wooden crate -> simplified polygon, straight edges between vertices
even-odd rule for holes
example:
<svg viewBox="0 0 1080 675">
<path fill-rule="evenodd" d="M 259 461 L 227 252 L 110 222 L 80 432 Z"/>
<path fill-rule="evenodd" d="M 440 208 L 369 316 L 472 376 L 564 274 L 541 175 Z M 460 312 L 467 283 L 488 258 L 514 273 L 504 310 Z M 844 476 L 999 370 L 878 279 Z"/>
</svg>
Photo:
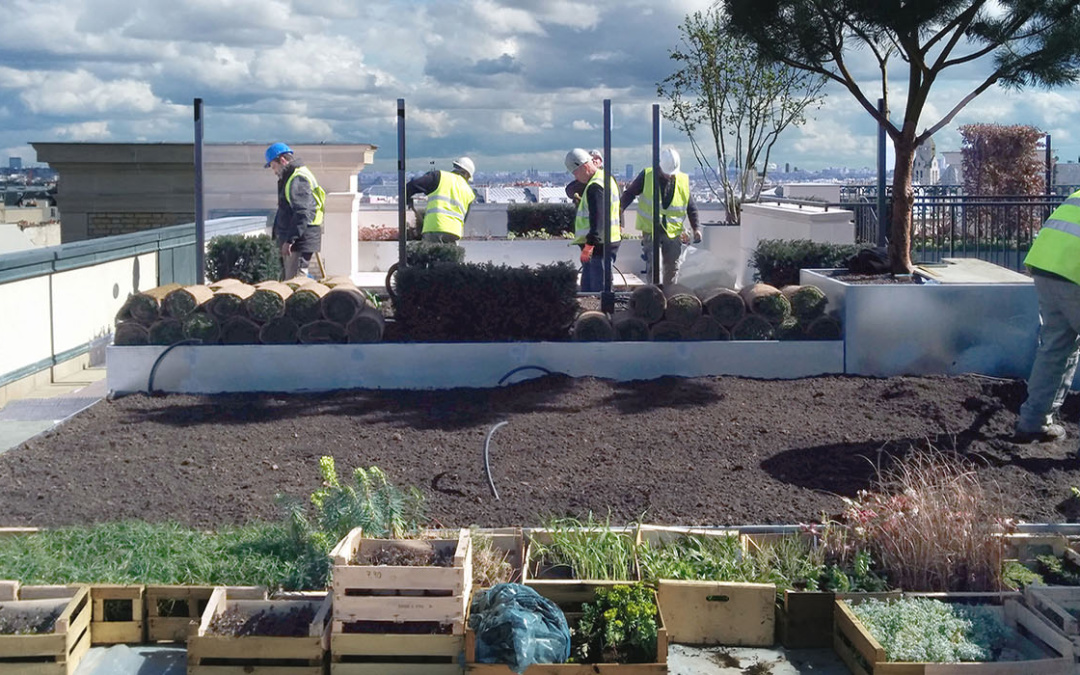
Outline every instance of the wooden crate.
<svg viewBox="0 0 1080 675">
<path fill-rule="evenodd" d="M 145 585 L 114 585 L 96 584 L 90 586 L 90 596 L 92 603 L 91 636 L 93 645 L 132 644 L 145 642 Z M 118 611 L 124 618 L 115 618 Z"/>
<path fill-rule="evenodd" d="M 198 624 L 215 588 L 215 586 L 147 585 L 145 592 L 146 616 L 146 633 L 148 642 L 186 642 L 192 621 Z M 266 590 L 261 587 L 229 587 L 231 598 L 262 599 L 266 598 Z"/>
<path fill-rule="evenodd" d="M 1024 562 L 1033 561 L 1038 555 L 1052 555 L 1063 558 L 1070 549 L 1068 537 L 1060 534 L 1044 534 L 1012 533 L 1001 535 L 1004 543 L 1004 555 L 1006 559 Z"/>
<path fill-rule="evenodd" d="M 836 599 L 851 599 L 857 601 L 872 598 L 881 600 L 898 599 L 901 595 L 900 590 L 877 593 L 837 593 L 826 591 L 808 591 L 786 590 L 776 602 L 775 609 L 776 638 L 786 649 L 812 648 L 826 648 L 832 646 L 833 640 L 834 603 Z"/>
<path fill-rule="evenodd" d="M 652 663 L 630 664 L 535 664 L 527 667 L 522 675 L 593 675 L 599 673 L 626 675 L 664 675 L 668 673 L 667 654 L 670 638 L 666 627 L 664 610 L 657 600 L 658 615 L 657 660 Z M 626 584 L 626 582 L 598 582 L 564 581 L 557 585 L 537 587 L 536 591 L 556 603 L 564 612 L 571 627 L 575 625 L 580 617 L 582 603 L 594 601 L 597 587 L 607 587 Z M 476 635 L 469 628 L 465 635 L 465 672 L 478 675 L 515 675 L 508 665 L 476 663 Z"/>
<path fill-rule="evenodd" d="M 1015 645 L 1023 650 L 1040 652 L 1044 657 L 1021 661 L 1005 662 L 926 663 L 886 661 L 884 649 L 869 633 L 843 600 L 835 600 L 834 648 L 841 659 L 855 675 L 1067 675 L 1073 672 L 1074 664 L 1072 643 L 1042 618 L 1033 613 L 1019 601 L 1019 594 L 1009 593 L 944 593 L 940 594 L 904 594 L 910 596 L 931 597 L 945 601 L 971 600 L 983 600 L 996 606 L 1006 624 L 1015 631 Z M 1038 644 L 1024 636 L 1037 638 Z"/>
<path fill-rule="evenodd" d="M 775 608 L 776 588 L 774 584 L 734 583 L 671 580 L 661 579 L 658 584 L 658 601 L 665 609 L 665 623 L 670 641 L 689 644 L 720 644 L 732 646 L 771 646 L 775 640 Z"/>
<path fill-rule="evenodd" d="M 0 612 L 51 611 L 62 608 L 52 633 L 29 635 L 0 635 L 0 671 L 7 675 L 73 675 L 90 646 L 91 601 L 88 587 L 84 585 L 70 586 L 20 586 L 17 581 L 0 581 L 0 602 L 3 608 Z"/>
<path fill-rule="evenodd" d="M 461 675 L 465 636 L 461 634 L 423 634 L 351 633 L 331 632 L 330 637 L 330 675 Z"/>
<path fill-rule="evenodd" d="M 525 537 L 521 527 L 507 527 L 505 528 L 474 528 L 473 532 L 490 538 L 494 549 L 506 553 L 506 559 L 512 569 L 511 583 L 521 583 L 525 556 Z M 475 539 L 473 543 L 474 553 L 474 588 L 479 582 L 475 577 L 475 552 L 476 546 Z"/>
<path fill-rule="evenodd" d="M 1024 601 L 1031 609 L 1044 617 L 1076 643 L 1080 645 L 1080 622 L 1074 612 L 1080 613 L 1080 587 L 1062 586 L 1029 586 L 1024 589 Z"/>
<path fill-rule="evenodd" d="M 433 547 L 453 550 L 453 567 L 362 565 L 350 564 L 356 557 L 386 544 L 388 540 L 364 539 L 360 528 L 355 528 L 332 551 L 333 570 L 332 577 L 334 633 L 342 632 L 340 624 L 362 621 L 413 622 L 434 622 L 452 625 L 454 634 L 463 635 L 467 604 L 472 584 L 472 550 L 469 529 L 461 528 L 454 539 L 429 539 Z"/>
<path fill-rule="evenodd" d="M 573 580 L 554 578 L 545 578 L 540 568 L 542 562 L 538 558 L 535 544 L 549 545 L 552 540 L 551 530 L 544 528 L 530 528 L 526 531 L 525 552 L 525 561 L 523 566 L 522 583 L 538 589 L 550 585 L 554 587 L 565 585 L 567 581 L 578 581 Z M 632 545 L 637 541 L 637 528 L 627 527 L 610 528 L 610 530 L 628 538 Z M 635 564 L 627 572 L 628 579 L 617 580 L 625 584 L 640 580 L 640 575 Z M 605 580 L 580 580 L 600 582 Z M 590 530 L 582 528 L 587 534 Z"/>
<path fill-rule="evenodd" d="M 331 596 L 327 593 L 293 597 L 253 599 L 236 598 L 232 589 L 217 586 L 213 591 L 197 626 L 193 624 L 187 643 L 187 675 L 234 675 L 238 673 L 251 673 L 257 675 L 322 675 L 325 667 L 331 605 Z M 312 606 L 316 608 L 316 614 L 309 626 L 307 637 L 250 636 L 223 636 L 207 634 L 208 627 L 216 616 L 234 609 L 249 615 L 260 611 L 285 612 L 295 607 Z"/>
</svg>

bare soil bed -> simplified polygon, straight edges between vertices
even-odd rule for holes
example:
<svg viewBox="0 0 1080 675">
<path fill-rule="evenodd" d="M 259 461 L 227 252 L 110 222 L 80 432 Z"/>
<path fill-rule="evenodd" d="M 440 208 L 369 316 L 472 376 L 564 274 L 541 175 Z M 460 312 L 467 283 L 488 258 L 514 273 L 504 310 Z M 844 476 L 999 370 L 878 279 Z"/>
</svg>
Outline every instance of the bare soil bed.
<svg viewBox="0 0 1080 675">
<path fill-rule="evenodd" d="M 304 498 L 319 487 L 318 457 L 333 454 L 340 470 L 377 465 L 399 486 L 415 485 L 424 493 L 433 525 L 539 525 L 546 516 L 595 514 L 618 524 L 640 518 L 657 523 L 718 525 L 807 522 L 842 510 L 840 497 L 871 486 L 876 470 L 896 456 L 930 447 L 959 454 L 972 461 L 1012 515 L 1024 521 L 1061 521 L 1069 518 L 1070 486 L 1080 485 L 1076 424 L 1068 424 L 1069 438 L 1052 444 L 1017 445 L 1010 439 L 1025 383 L 965 376 L 892 378 L 820 377 L 783 382 L 721 377 L 624 383 L 551 376 L 497 389 L 430 392 L 368 391 L 299 396 L 263 395 L 129 397 L 99 403 L 53 431 L 0 456 L 0 526 L 51 526 L 129 519 L 179 522 L 205 527 L 280 517 L 273 495 L 283 493 Z M 483 465 L 484 441 L 492 427 L 503 420 L 490 445 L 491 473 L 501 500 L 493 498 Z M 1064 418 L 1074 421 L 1080 412 L 1080 396 L 1068 398 Z"/>
</svg>

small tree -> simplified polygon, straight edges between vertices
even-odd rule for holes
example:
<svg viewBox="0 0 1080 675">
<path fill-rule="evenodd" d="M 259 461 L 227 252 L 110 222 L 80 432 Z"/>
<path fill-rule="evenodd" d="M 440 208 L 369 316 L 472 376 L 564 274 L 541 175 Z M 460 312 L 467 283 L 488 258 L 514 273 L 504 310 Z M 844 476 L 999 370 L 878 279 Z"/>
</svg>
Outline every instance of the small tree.
<svg viewBox="0 0 1080 675">
<path fill-rule="evenodd" d="M 1036 127 L 1023 125 L 971 124 L 961 126 L 964 186 L 967 195 L 987 195 L 1000 197 L 1043 195 L 1046 189 L 1044 167 L 1038 144 L 1046 135 Z M 968 218 L 979 230 L 1001 240 L 1022 235 L 1029 236 L 1045 216 L 1041 207 L 1035 208 L 1019 204 L 1002 209 L 974 208 L 973 218 Z M 1020 232 L 1013 231 L 1014 223 Z"/>
<path fill-rule="evenodd" d="M 707 173 L 716 177 L 721 189 L 709 186 L 723 200 L 729 221 L 738 221 L 742 202 L 757 200 L 765 180 L 771 150 L 786 127 L 804 124 L 806 108 L 820 104 L 825 79 L 762 56 L 754 44 L 747 39 L 727 36 L 725 16 L 715 9 L 688 15 L 680 27 L 681 45 L 669 53 L 680 69 L 658 84 L 658 93 L 671 103 L 666 112 L 677 128 L 689 136 L 698 163 Z M 694 135 L 703 127 L 712 135 L 713 155 L 704 151 Z"/>
<path fill-rule="evenodd" d="M 1076 82 L 1080 74 L 1080 0 L 931 0 L 723 0 L 732 30 L 752 40 L 767 54 L 791 66 L 822 76 L 843 85 L 887 132 L 895 147 L 892 220 L 889 252 L 894 272 L 912 272 L 910 252 L 913 202 L 912 165 L 916 148 L 945 125 L 970 101 L 996 83 L 1018 89 L 1030 84 L 1052 87 Z M 975 62 L 990 59 L 994 62 L 970 92 L 958 99 L 941 119 L 927 127 L 920 121 L 933 86 L 947 68 L 958 67 L 971 71 Z M 901 60 L 907 76 L 902 125 L 898 127 L 874 105 L 878 89 L 888 105 L 888 65 L 893 58 Z M 868 52 L 877 63 L 881 78 L 867 85 L 873 93 L 868 94 L 855 68 Z M 858 54 L 858 60 L 848 61 L 848 54 Z"/>
</svg>

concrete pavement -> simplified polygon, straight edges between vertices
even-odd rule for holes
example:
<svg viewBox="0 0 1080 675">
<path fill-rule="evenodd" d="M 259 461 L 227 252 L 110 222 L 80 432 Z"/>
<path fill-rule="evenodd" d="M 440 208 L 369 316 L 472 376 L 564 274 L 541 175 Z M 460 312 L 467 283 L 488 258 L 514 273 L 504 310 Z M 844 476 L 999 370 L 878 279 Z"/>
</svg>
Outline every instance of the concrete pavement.
<svg viewBox="0 0 1080 675">
<path fill-rule="evenodd" d="M 14 448 L 32 438 L 51 429 L 76 414 L 103 399 L 107 395 L 104 366 L 85 369 L 56 382 L 36 388 L 24 397 L 9 401 L 0 411 L 0 453 Z"/>
</svg>

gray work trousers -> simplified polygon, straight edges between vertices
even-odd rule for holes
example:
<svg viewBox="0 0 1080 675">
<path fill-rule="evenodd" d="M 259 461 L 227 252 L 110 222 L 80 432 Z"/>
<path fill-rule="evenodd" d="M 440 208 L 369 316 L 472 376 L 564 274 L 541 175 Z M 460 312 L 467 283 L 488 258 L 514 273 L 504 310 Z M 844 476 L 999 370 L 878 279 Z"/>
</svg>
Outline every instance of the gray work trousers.
<svg viewBox="0 0 1080 675">
<path fill-rule="evenodd" d="M 1039 339 L 1035 360 L 1028 381 L 1028 398 L 1021 407 L 1017 430 L 1021 432 L 1037 432 L 1053 422 L 1071 386 L 1080 355 L 1080 284 L 1039 275 L 1032 275 L 1038 300 L 1040 320 Z"/>
<path fill-rule="evenodd" d="M 284 275 L 285 280 L 293 279 L 298 276 L 308 276 L 309 272 L 310 262 L 314 254 L 310 252 L 303 253 L 295 251 L 292 251 L 289 256 L 283 259 Z"/>
<path fill-rule="evenodd" d="M 660 243 L 661 267 L 661 282 L 666 285 L 675 283 L 678 272 L 683 243 L 678 236 L 672 238 L 668 237 L 666 231 L 661 228 Z M 646 259 L 646 283 L 652 283 L 653 275 L 653 262 L 652 258 L 653 250 L 652 233 L 644 232 L 642 238 L 642 245 Z"/>
</svg>

